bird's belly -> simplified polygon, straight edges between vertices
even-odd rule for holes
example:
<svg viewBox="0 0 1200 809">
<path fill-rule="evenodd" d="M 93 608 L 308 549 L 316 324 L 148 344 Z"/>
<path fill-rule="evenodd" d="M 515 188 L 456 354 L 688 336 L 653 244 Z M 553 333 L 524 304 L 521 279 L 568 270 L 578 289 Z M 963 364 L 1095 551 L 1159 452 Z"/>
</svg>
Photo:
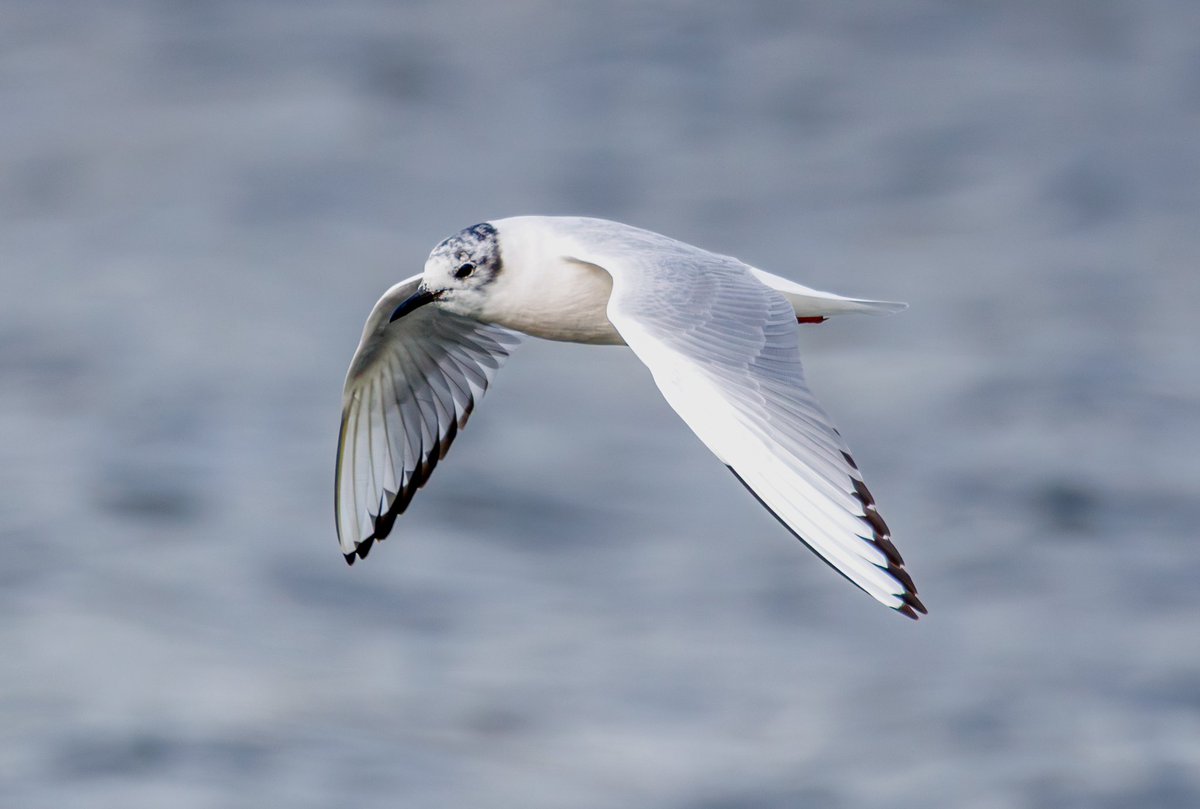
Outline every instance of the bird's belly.
<svg viewBox="0 0 1200 809">
<path fill-rule="evenodd" d="M 532 336 L 550 340 L 590 344 L 604 344 L 621 345 L 626 343 L 607 318 L 605 306 L 582 306 L 579 302 L 563 301 L 566 305 L 508 318 L 501 324 Z"/>
</svg>

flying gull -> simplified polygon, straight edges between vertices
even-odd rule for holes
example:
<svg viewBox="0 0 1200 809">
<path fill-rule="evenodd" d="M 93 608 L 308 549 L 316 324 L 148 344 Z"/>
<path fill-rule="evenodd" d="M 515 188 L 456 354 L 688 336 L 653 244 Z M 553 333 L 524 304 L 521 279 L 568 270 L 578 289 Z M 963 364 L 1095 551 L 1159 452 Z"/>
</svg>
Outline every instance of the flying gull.
<svg viewBox="0 0 1200 809">
<path fill-rule="evenodd" d="M 340 546 L 348 563 L 366 557 L 374 542 L 385 538 L 445 453 L 522 334 L 556 341 L 626 345 L 645 363 L 666 400 L 701 440 L 784 526 L 833 568 L 879 602 L 914 619 L 926 610 L 844 440 L 806 386 L 800 359 L 799 326 L 844 313 L 886 314 L 906 308 L 905 304 L 848 298 L 808 288 L 721 255 L 645 230 L 603 219 L 529 216 L 494 220 L 470 227 L 439 243 L 420 273 L 390 288 L 372 309 L 346 378 L 337 455 L 335 511 Z"/>
</svg>

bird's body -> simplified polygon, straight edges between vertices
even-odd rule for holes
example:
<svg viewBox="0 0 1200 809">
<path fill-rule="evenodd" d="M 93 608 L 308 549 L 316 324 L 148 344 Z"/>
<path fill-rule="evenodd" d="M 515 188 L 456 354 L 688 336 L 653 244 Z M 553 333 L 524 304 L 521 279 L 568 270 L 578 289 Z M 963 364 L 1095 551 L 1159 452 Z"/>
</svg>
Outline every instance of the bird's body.
<svg viewBox="0 0 1200 809">
<path fill-rule="evenodd" d="M 848 312 L 884 313 L 904 308 L 903 304 L 853 299 L 814 290 L 660 234 L 605 220 L 557 217 L 516 217 L 475 225 L 436 246 L 422 274 L 393 286 L 374 307 L 347 377 L 337 471 L 337 523 L 347 561 L 365 556 L 373 541 L 384 538 L 417 489 L 423 485 L 521 333 L 547 339 L 588 344 L 626 344 L 643 360 L 669 403 L 701 439 L 784 525 L 843 575 L 883 603 L 911 617 L 925 610 L 841 436 L 807 390 L 799 358 L 798 324 Z"/>
<path fill-rule="evenodd" d="M 552 238 L 542 241 L 527 237 L 515 239 L 511 248 L 505 240 L 505 262 L 525 268 L 527 272 L 501 274 L 495 283 L 484 307 L 478 314 L 478 318 L 542 339 L 589 344 L 624 344 L 624 340 L 606 316 L 613 285 L 612 277 L 599 267 L 585 262 L 562 260 L 561 255 L 570 255 L 571 246 L 565 239 Z M 509 220 L 505 232 L 522 233 L 521 220 Z"/>
</svg>

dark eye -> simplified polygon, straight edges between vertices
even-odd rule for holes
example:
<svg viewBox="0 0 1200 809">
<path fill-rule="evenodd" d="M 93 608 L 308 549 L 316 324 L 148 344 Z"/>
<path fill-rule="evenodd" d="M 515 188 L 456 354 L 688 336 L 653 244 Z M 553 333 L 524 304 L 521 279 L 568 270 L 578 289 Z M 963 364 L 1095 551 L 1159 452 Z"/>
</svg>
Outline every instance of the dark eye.
<svg viewBox="0 0 1200 809">
<path fill-rule="evenodd" d="M 475 264 L 471 262 L 464 262 L 458 266 L 454 273 L 455 278 L 462 279 L 471 275 L 476 268 Z"/>
</svg>

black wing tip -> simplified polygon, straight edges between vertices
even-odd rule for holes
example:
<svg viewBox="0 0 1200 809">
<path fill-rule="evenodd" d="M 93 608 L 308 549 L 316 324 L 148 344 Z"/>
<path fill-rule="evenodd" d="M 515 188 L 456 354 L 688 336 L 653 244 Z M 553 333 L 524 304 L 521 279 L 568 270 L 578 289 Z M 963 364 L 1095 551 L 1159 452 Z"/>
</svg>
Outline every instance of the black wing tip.
<svg viewBox="0 0 1200 809">
<path fill-rule="evenodd" d="M 855 494 L 864 507 L 864 514 L 861 518 L 872 530 L 873 537 L 864 540 L 870 542 L 884 553 L 887 563 L 884 569 L 904 588 L 904 592 L 897 594 L 903 604 L 892 609 L 913 620 L 919 620 L 919 615 L 928 615 L 928 610 L 917 595 L 917 589 L 910 575 L 904 567 L 903 559 L 891 541 L 887 526 L 877 512 L 873 498 L 860 479 L 852 478 Z M 782 525 L 832 569 L 857 587 L 869 593 L 829 560 L 822 556 L 798 533 L 787 524 L 749 485 L 731 465 L 726 465 L 729 470 L 755 499 Z"/>
<path fill-rule="evenodd" d="M 409 485 L 390 497 L 390 504 L 386 510 L 373 519 L 373 533 L 363 540 L 355 542 L 354 551 L 342 554 L 348 565 L 352 566 L 357 560 L 367 558 L 376 541 L 383 541 L 390 533 L 396 520 L 407 508 L 415 491 L 423 486 L 436 462 L 428 458 L 429 463 L 416 470 Z"/>
<path fill-rule="evenodd" d="M 357 560 L 366 558 L 375 541 L 378 537 L 372 536 L 356 544 L 354 550 L 349 553 L 342 554 L 346 562 L 349 566 L 353 566 Z"/>
<path fill-rule="evenodd" d="M 887 572 L 904 588 L 905 592 L 899 595 L 903 602 L 901 606 L 893 608 L 897 611 L 914 620 L 919 618 L 918 614 L 927 615 L 928 611 L 917 595 L 917 589 L 911 576 L 906 569 L 901 555 L 891 540 L 890 529 L 879 514 L 873 497 L 863 482 L 855 477 L 851 478 L 855 498 L 861 503 L 864 513 L 860 517 L 871 530 L 872 536 L 869 540 L 885 555 Z M 843 453 L 849 463 L 854 464 L 847 453 Z"/>
<path fill-rule="evenodd" d="M 381 541 L 389 535 L 397 518 L 407 509 L 415 492 L 427 482 L 439 458 L 444 457 L 451 441 L 458 431 L 452 421 L 449 439 L 441 439 L 441 448 L 436 446 L 426 454 L 406 485 L 397 493 L 385 492 L 389 506 L 373 519 L 373 531 L 371 535 L 355 544 L 354 550 L 343 555 L 348 565 L 353 565 L 357 559 L 365 559 L 376 541 Z M 459 425 L 465 424 L 465 415 Z"/>
<path fill-rule="evenodd" d="M 900 606 L 893 609 L 913 620 L 918 620 L 920 615 L 928 615 L 928 610 L 914 591 L 910 591 L 904 593 L 901 597 L 904 603 Z"/>
<path fill-rule="evenodd" d="M 389 537 L 397 518 L 406 511 L 417 491 L 426 485 L 439 461 L 444 459 L 451 445 L 461 430 L 465 428 L 475 404 L 475 397 L 471 397 L 462 415 L 449 423 L 446 434 L 435 439 L 434 446 L 424 453 L 422 458 L 405 485 L 396 493 L 385 491 L 386 508 L 374 518 L 372 534 L 355 546 L 355 550 L 350 554 L 344 554 L 349 564 L 353 564 L 352 558 L 365 559 L 374 543 Z"/>
<path fill-rule="evenodd" d="M 924 615 L 929 614 L 927 609 L 917 594 L 917 589 L 911 576 L 903 566 L 902 560 L 898 565 L 890 560 L 887 566 L 887 572 L 904 588 L 904 592 L 897 595 L 903 602 L 901 606 L 893 608 L 899 612 L 914 620 L 918 619 L 917 613 Z"/>
<path fill-rule="evenodd" d="M 917 589 L 911 576 L 903 566 L 902 563 L 898 565 L 889 562 L 886 568 L 887 572 L 903 586 L 906 592 L 916 593 Z"/>
</svg>

